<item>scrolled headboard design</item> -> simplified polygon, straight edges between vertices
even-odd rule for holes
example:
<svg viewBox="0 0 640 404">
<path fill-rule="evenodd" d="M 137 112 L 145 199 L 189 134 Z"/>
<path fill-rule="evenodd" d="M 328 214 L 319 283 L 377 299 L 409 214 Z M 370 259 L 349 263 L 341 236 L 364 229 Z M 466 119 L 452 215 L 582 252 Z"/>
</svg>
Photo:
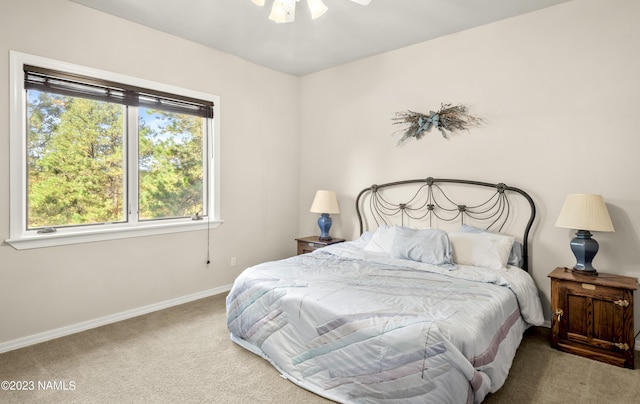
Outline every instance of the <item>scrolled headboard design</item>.
<svg viewBox="0 0 640 404">
<path fill-rule="evenodd" d="M 513 214 L 513 203 L 511 198 L 517 194 L 527 201 L 530 211 L 522 233 L 523 255 L 523 270 L 528 271 L 528 239 L 536 214 L 535 204 L 529 194 L 519 188 L 508 186 L 503 183 L 491 183 L 458 179 L 440 179 L 429 177 L 425 179 L 406 180 L 372 185 L 362 190 L 356 198 L 356 208 L 361 234 L 365 231 L 365 223 L 378 226 L 397 223 L 404 226 L 408 220 L 424 222 L 431 226 L 434 220 L 441 222 L 458 222 L 465 225 L 465 220 L 472 220 L 475 225 L 481 224 L 484 229 L 501 232 Z M 456 184 L 486 191 L 479 202 L 466 203 L 456 200 L 445 186 Z M 399 200 L 394 198 L 389 190 L 407 187 Z"/>
</svg>

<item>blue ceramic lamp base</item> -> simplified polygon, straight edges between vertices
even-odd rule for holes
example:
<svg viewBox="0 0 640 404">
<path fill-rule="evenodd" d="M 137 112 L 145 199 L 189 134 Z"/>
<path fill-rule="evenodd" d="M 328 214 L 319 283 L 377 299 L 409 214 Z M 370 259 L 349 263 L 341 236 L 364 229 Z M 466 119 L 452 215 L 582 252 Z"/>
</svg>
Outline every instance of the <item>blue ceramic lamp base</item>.
<svg viewBox="0 0 640 404">
<path fill-rule="evenodd" d="M 321 233 L 320 237 L 319 238 L 320 241 L 328 241 L 332 239 L 333 238 L 329 235 L 329 231 L 332 224 L 332 220 L 328 213 L 322 213 L 319 219 L 318 220 L 318 225 L 320 229 Z"/>
<path fill-rule="evenodd" d="M 599 246 L 596 240 L 592 239 L 592 235 L 590 231 L 586 230 L 578 230 L 576 233 L 576 237 L 570 242 L 571 249 L 576 258 L 577 262 L 572 271 L 583 274 L 595 276 L 598 274 L 596 269 L 592 266 L 592 261 L 598 251 Z"/>
</svg>

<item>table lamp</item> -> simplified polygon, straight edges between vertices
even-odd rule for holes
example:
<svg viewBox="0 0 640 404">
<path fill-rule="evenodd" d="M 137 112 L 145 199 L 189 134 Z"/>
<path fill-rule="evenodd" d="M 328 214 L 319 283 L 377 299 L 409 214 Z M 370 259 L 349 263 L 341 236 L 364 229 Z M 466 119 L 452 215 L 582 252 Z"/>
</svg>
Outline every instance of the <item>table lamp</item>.
<svg viewBox="0 0 640 404">
<path fill-rule="evenodd" d="M 337 200 L 336 193 L 332 191 L 322 190 L 318 190 L 313 201 L 310 212 L 322 214 L 318 220 L 318 223 L 321 233 L 319 240 L 323 241 L 327 241 L 332 239 L 329 233 L 330 228 L 332 224 L 332 220 L 329 214 L 338 214 L 340 213 Z"/>
<path fill-rule="evenodd" d="M 570 194 L 567 197 L 556 222 L 556 227 L 573 229 L 577 230 L 576 237 L 572 240 L 570 244 L 572 251 L 576 258 L 576 264 L 573 269 L 576 272 L 588 275 L 597 275 L 597 271 L 592 265 L 592 261 L 598 251 L 599 246 L 596 240 L 592 239 L 591 231 L 613 232 L 614 228 L 609 215 L 604 199 L 601 195 L 581 194 Z"/>
</svg>

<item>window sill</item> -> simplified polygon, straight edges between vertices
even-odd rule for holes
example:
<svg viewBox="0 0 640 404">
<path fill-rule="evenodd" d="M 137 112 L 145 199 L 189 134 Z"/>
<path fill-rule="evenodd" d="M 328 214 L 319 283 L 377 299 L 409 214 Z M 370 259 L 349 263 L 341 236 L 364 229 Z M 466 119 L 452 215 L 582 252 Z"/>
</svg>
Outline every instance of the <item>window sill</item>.
<svg viewBox="0 0 640 404">
<path fill-rule="evenodd" d="M 84 231 L 62 232 L 28 235 L 23 237 L 4 240 L 5 242 L 17 250 L 23 250 L 85 243 L 155 235 L 212 229 L 220 226 L 224 222 L 221 220 L 200 221 L 196 221 L 165 223 L 134 227 L 108 227 Z"/>
</svg>

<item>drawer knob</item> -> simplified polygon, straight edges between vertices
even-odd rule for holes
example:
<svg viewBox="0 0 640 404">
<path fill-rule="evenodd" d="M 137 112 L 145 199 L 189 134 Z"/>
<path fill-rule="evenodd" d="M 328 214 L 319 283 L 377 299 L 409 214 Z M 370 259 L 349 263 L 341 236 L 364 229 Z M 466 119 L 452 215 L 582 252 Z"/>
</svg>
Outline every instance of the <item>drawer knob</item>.
<svg viewBox="0 0 640 404">
<path fill-rule="evenodd" d="M 613 302 L 613 303 L 622 307 L 628 307 L 629 305 L 629 301 L 625 299 L 626 300 L 618 300 Z"/>
</svg>

